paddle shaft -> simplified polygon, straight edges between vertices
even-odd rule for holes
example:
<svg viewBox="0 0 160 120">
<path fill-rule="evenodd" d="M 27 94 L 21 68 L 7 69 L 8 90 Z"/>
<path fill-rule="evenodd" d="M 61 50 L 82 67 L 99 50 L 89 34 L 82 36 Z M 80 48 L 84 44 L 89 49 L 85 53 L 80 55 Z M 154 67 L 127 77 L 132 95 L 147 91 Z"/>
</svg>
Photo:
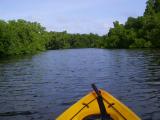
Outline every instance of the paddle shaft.
<svg viewBox="0 0 160 120">
<path fill-rule="evenodd" d="M 107 112 L 105 106 L 103 102 L 103 100 L 102 96 L 100 92 L 95 85 L 96 84 L 92 84 L 92 87 L 97 95 L 97 101 L 100 109 L 101 115 L 101 119 L 103 120 L 107 120 L 111 119 L 109 114 Z"/>
</svg>

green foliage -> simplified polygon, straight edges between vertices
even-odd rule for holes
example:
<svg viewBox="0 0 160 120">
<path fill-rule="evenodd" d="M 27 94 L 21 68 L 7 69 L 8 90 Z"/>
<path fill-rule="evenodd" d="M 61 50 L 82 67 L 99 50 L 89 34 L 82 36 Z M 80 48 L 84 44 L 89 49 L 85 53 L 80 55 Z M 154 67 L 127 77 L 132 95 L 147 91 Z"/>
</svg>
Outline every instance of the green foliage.
<svg viewBox="0 0 160 120">
<path fill-rule="evenodd" d="M 129 48 L 129 46 L 132 42 L 133 43 L 135 36 L 136 38 L 136 32 L 135 34 L 134 30 L 130 29 L 127 29 L 123 26 L 125 25 L 119 24 L 119 22 L 117 21 L 115 22 L 114 23 L 114 28 L 112 28 L 109 30 L 108 37 L 107 36 L 105 43 L 106 41 L 105 46 L 107 48 Z"/>
<path fill-rule="evenodd" d="M 101 45 L 102 37 L 99 36 L 95 34 L 69 34 L 65 31 L 66 32 L 50 32 L 50 39 L 46 46 L 48 50 L 49 49 L 61 49 L 76 48 L 87 48 L 98 47 L 102 47 Z"/>
<path fill-rule="evenodd" d="M 0 54 L 3 55 L 23 54 L 25 54 L 34 53 L 38 51 L 45 50 L 45 44 L 46 40 L 45 36 L 45 28 L 40 25 L 39 23 L 33 22 L 28 22 L 23 20 L 19 20 L 15 21 L 16 20 L 11 20 L 7 22 L 0 20 Z"/>
<path fill-rule="evenodd" d="M 145 15 L 149 16 L 147 15 L 153 15 L 155 12 L 155 0 L 148 0 L 146 4 L 147 4 L 144 14 Z"/>
<path fill-rule="evenodd" d="M 135 39 L 134 43 L 129 46 L 131 48 L 148 48 L 152 47 L 152 43 L 149 41 L 143 40 L 145 39 Z"/>
<path fill-rule="evenodd" d="M 143 25 L 143 21 L 144 21 L 143 17 L 133 18 L 134 17 L 129 17 L 127 21 L 124 26 L 125 26 L 126 29 L 131 29 L 135 31 L 136 32 L 141 29 L 142 29 Z"/>
<path fill-rule="evenodd" d="M 144 13 L 144 15 L 148 15 L 146 16 L 150 15 L 153 15 L 160 12 L 160 0 L 148 0 L 146 4 L 147 4 L 146 9 Z"/>
<path fill-rule="evenodd" d="M 108 35 L 106 35 L 104 44 L 105 48 L 160 48 L 160 0 L 148 0 L 147 2 L 147 6 L 143 16 L 135 18 L 131 17 L 129 17 L 125 24 L 120 24 L 117 21 L 112 24 L 114 24 L 114 28 L 111 28 L 109 31 Z"/>
<path fill-rule="evenodd" d="M 155 4 L 154 5 L 155 11 L 156 13 L 160 12 L 160 0 L 155 0 Z"/>
<path fill-rule="evenodd" d="M 143 28 L 143 32 L 144 34 L 143 35 L 144 39 L 148 40 L 149 42 L 150 40 L 153 45 L 153 47 L 158 48 L 160 48 L 160 33 L 159 35 L 160 31 L 160 13 L 156 13 L 158 14 L 155 14 L 151 16 L 145 16 L 144 26 Z"/>
</svg>

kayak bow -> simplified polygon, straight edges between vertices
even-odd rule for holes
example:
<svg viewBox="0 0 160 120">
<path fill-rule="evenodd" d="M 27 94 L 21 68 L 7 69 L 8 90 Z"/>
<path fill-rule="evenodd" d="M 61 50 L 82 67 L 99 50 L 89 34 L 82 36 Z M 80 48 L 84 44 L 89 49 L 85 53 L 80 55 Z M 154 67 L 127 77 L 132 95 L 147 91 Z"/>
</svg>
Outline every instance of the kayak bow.
<svg viewBox="0 0 160 120">
<path fill-rule="evenodd" d="M 141 120 L 134 112 L 118 100 L 110 94 L 102 89 L 98 90 L 95 85 L 91 85 L 94 89 L 95 90 L 89 93 L 89 94 L 85 96 L 69 108 L 56 119 L 57 120 L 94 120 L 98 118 L 98 119 L 103 120 Z"/>
</svg>

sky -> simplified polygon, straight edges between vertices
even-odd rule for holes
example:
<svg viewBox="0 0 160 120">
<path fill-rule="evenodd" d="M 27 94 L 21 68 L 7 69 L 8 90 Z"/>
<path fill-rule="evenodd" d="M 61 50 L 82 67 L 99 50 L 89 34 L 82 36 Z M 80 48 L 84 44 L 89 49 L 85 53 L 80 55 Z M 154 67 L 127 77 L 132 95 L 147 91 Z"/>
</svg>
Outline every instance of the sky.
<svg viewBox="0 0 160 120">
<path fill-rule="evenodd" d="M 146 0 L 0 0 L 0 19 L 6 20 L 19 19 L 24 19 L 28 21 L 37 21 L 49 31 L 55 31 L 60 32 L 65 30 L 70 33 L 95 33 L 101 35 L 106 34 L 111 26 L 112 28 L 113 26 L 113 21 L 118 21 L 121 23 L 125 23 L 125 22 L 129 16 L 135 17 L 140 16 L 142 16 L 145 9 L 146 4 Z"/>
</svg>

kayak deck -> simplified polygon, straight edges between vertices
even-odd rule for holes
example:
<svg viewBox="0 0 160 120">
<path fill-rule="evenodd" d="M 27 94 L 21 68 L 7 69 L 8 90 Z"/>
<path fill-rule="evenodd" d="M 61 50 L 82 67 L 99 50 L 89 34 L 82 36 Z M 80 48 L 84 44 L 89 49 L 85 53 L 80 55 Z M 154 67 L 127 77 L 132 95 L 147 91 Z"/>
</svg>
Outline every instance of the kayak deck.
<svg viewBox="0 0 160 120">
<path fill-rule="evenodd" d="M 97 96 L 95 92 L 93 91 L 81 99 L 69 108 L 56 119 L 59 120 L 86 120 L 86 118 L 92 115 L 99 115 L 101 114 L 99 108 L 97 101 Z M 105 106 L 107 112 L 113 120 L 140 120 L 140 118 L 132 111 L 126 106 L 111 95 L 107 92 L 103 90 L 100 90 L 101 94 L 103 98 L 103 102 Z"/>
</svg>

